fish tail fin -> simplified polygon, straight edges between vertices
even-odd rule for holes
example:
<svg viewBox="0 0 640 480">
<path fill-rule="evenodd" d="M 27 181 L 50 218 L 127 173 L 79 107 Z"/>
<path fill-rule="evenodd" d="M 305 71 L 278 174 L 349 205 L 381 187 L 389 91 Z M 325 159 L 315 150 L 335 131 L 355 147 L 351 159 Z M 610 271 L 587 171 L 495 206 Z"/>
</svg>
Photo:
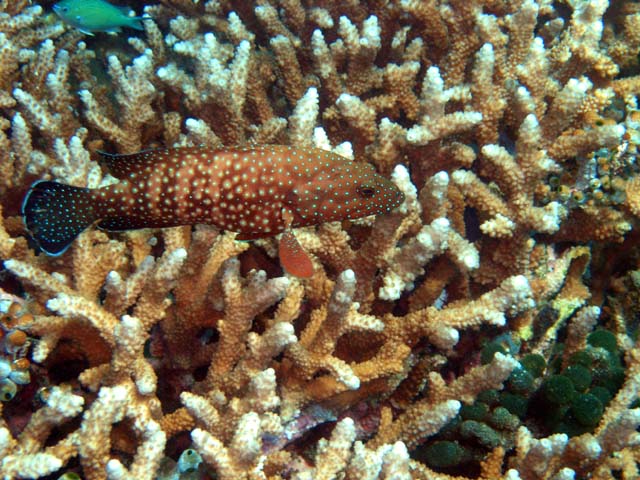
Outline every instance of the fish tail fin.
<svg viewBox="0 0 640 480">
<path fill-rule="evenodd" d="M 22 216 L 26 227 L 41 249 L 48 255 L 57 256 L 63 254 L 79 234 L 98 219 L 92 194 L 90 189 L 68 185 L 50 181 L 38 181 L 32 185 L 25 197 L 22 207 Z"/>
</svg>

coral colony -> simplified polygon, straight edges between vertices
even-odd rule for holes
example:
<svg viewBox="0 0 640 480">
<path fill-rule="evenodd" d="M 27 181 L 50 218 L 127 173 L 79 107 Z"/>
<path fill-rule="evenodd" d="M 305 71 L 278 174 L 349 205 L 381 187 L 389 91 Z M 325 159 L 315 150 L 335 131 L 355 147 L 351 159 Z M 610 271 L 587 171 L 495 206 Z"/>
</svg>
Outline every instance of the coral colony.
<svg viewBox="0 0 640 480">
<path fill-rule="evenodd" d="M 309 0 L 164 0 L 140 2 L 0 0 L 0 478 L 58 480 L 281 479 L 556 480 L 640 478 L 640 233 L 640 170 L 636 161 L 640 139 L 640 4 L 631 1 L 581 0 Z"/>
</svg>

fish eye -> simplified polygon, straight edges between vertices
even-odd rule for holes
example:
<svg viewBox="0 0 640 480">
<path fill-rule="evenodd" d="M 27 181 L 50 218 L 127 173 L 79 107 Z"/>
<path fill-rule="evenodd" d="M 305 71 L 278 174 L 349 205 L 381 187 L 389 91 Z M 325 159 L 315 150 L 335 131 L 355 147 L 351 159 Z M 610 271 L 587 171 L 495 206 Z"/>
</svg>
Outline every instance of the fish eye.
<svg viewBox="0 0 640 480">
<path fill-rule="evenodd" d="M 370 198 L 374 196 L 375 194 L 375 190 L 372 186 L 365 184 L 363 184 L 358 187 L 358 192 L 362 197 L 366 198 Z"/>
</svg>

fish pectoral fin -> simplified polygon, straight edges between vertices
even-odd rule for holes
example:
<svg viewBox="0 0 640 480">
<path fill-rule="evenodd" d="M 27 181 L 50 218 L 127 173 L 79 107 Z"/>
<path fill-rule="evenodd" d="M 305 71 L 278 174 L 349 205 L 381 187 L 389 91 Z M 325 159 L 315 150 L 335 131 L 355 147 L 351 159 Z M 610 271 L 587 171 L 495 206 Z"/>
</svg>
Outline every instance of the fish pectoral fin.
<svg viewBox="0 0 640 480">
<path fill-rule="evenodd" d="M 290 229 L 293 223 L 294 219 L 294 214 L 292 210 L 288 208 L 284 207 L 286 208 L 282 208 L 280 214 L 284 225 L 286 230 Z"/>
<path fill-rule="evenodd" d="M 284 200 L 284 204 L 288 206 L 289 207 L 294 207 L 294 206 L 299 204 L 300 199 L 299 195 L 292 190 L 290 190 L 286 192 Z"/>
<path fill-rule="evenodd" d="M 288 273 L 295 276 L 303 278 L 308 278 L 312 276 L 314 272 L 313 264 L 308 254 L 303 248 L 298 241 L 291 229 L 287 229 L 282 235 L 279 244 L 279 252 L 280 262 L 284 270 Z"/>
</svg>

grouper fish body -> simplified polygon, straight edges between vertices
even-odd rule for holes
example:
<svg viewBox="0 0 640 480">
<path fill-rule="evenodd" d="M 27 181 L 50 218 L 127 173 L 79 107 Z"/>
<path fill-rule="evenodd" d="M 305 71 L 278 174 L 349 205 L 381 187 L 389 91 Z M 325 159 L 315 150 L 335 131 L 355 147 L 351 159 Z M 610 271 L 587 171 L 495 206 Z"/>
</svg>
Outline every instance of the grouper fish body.
<svg viewBox="0 0 640 480">
<path fill-rule="evenodd" d="M 42 249 L 50 255 L 58 255 L 64 252 L 79 233 L 92 224 L 109 231 L 197 224 L 211 224 L 223 229 L 239 233 L 238 239 L 254 239 L 284 233 L 280 243 L 280 259 L 286 271 L 299 276 L 308 276 L 313 272 L 310 260 L 291 232 L 291 228 L 314 225 L 325 222 L 388 213 L 403 201 L 404 196 L 392 182 L 378 174 L 370 164 L 350 161 L 334 153 L 312 148 L 297 148 L 280 145 L 216 149 L 195 147 L 152 150 L 130 155 L 103 155 L 103 164 L 120 182 L 102 188 L 88 189 L 47 181 L 35 182 L 23 201 L 23 217 L 27 228 Z"/>
</svg>

